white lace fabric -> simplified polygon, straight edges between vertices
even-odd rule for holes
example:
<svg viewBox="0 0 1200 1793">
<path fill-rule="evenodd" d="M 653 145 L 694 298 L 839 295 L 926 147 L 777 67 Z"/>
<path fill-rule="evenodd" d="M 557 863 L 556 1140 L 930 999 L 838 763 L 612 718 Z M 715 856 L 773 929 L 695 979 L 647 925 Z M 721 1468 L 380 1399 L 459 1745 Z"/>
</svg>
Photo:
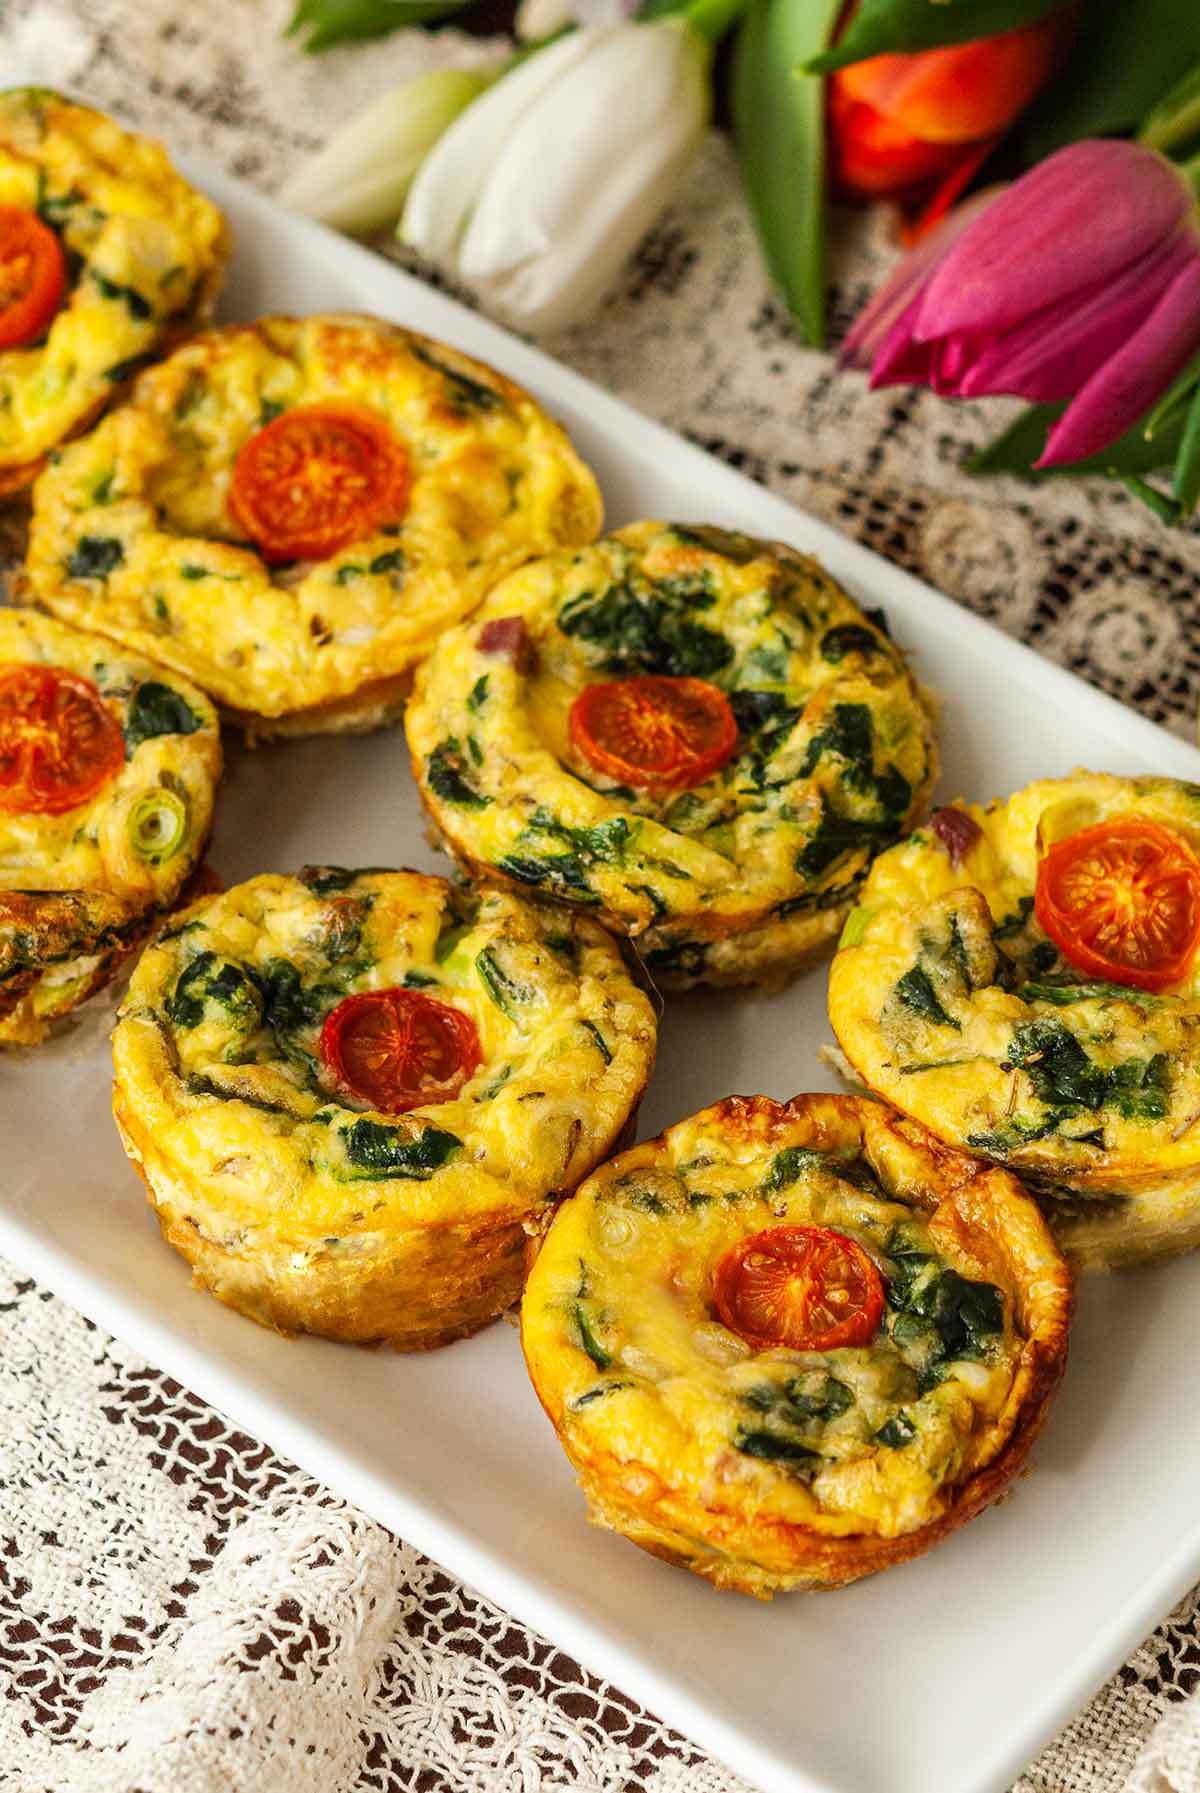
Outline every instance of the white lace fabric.
<svg viewBox="0 0 1200 1793">
<path fill-rule="evenodd" d="M 11 1266 L 0 1265 L 0 1690 L 0 1789 L 14 1793 L 487 1793 L 742 1793 L 745 1784 L 644 1711 L 246 1434 Z M 1191 737 L 1200 689 L 1200 534 L 1165 530 L 1118 487 L 971 481 L 959 463 L 1007 421 L 1007 406 L 956 406 L 905 390 L 875 394 L 796 342 L 763 276 L 727 144 L 715 137 L 597 320 L 547 344 L 561 358 L 809 510 L 818 513 L 1151 717 Z M 0 77 L 57 83 L 268 190 L 339 121 L 399 78 L 436 62 L 489 59 L 499 48 L 445 31 L 304 58 L 278 35 L 291 0 L 16 0 L 0 10 Z M 1145 1644 L 1016 1784 L 1018 1793 L 1193 1793 L 1200 1785 L 1200 1715 L 1186 1698 L 1200 1678 L 1195 1594 Z M 892 254 L 882 221 L 840 220 L 833 259 L 832 325 L 842 331 Z"/>
</svg>

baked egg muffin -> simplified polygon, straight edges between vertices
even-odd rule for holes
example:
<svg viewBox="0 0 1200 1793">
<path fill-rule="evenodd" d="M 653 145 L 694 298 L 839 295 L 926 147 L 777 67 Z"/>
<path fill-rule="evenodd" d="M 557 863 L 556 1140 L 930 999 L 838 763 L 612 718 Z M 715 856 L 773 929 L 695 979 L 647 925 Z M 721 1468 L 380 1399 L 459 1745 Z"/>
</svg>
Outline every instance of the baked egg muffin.
<svg viewBox="0 0 1200 1793">
<path fill-rule="evenodd" d="M 109 981 L 123 957 L 141 940 L 158 911 L 171 907 L 197 864 L 207 840 L 222 762 L 217 719 L 209 701 L 178 677 L 101 639 L 33 613 L 0 607 L 0 1045 L 36 1045 L 56 1021 Z"/>
<path fill-rule="evenodd" d="M 949 1143 L 1010 1167 L 1036 1189 L 1063 1247 L 1080 1263 L 1110 1265 L 1200 1244 L 1200 962 L 1200 786 L 1163 778 L 1127 778 L 1080 772 L 1067 778 L 1039 781 L 1006 800 L 951 807 L 875 862 L 832 967 L 829 999 L 832 1024 L 849 1063 L 866 1084 Z"/>
<path fill-rule="evenodd" d="M 465 356 L 396 326 L 360 315 L 274 318 L 205 333 L 141 376 L 128 402 L 67 450 L 37 484 L 26 572 L 29 587 L 53 611 L 159 658 L 199 684 L 256 736 L 370 728 L 391 716 L 407 690 L 412 666 L 448 627 L 472 610 L 495 580 L 531 555 L 592 540 L 603 514 L 597 485 L 560 428 L 518 386 Z"/>
<path fill-rule="evenodd" d="M 502 581 L 470 622 L 446 634 L 419 674 L 405 721 L 416 779 L 427 809 L 452 854 L 472 874 L 587 906 L 609 926 L 634 937 L 651 974 L 663 984 L 783 982 L 834 939 L 871 859 L 919 815 L 937 769 L 931 719 L 897 649 L 816 562 L 788 548 L 715 528 L 642 522 L 576 552 L 546 556 Z"/>
<path fill-rule="evenodd" d="M 837 1586 L 922 1553 L 1002 1493 L 1023 1464 L 1064 1366 L 1072 1298 L 1070 1274 L 1037 1208 L 1013 1177 L 947 1148 L 915 1124 L 868 1099 L 806 1094 L 786 1103 L 732 1096 L 603 1165 L 556 1214 L 528 1279 L 521 1315 L 523 1349 L 535 1389 L 583 1486 L 592 1520 L 720 1586 L 766 1598 L 779 1591 Z"/>
<path fill-rule="evenodd" d="M 0 495 L 26 487 L 44 466 L 47 455 L 103 411 L 147 358 L 169 347 L 207 315 L 219 285 L 230 246 L 218 208 L 180 177 L 160 145 L 124 129 L 102 114 L 45 89 L 24 87 L 0 92 Z"/>
<path fill-rule="evenodd" d="M 416 1350 L 472 1333 L 512 1304 L 520 1293 L 527 1231 L 614 1146 L 636 1108 L 654 1064 L 655 1014 L 610 937 L 586 916 L 536 908 L 507 892 L 472 893 L 410 871 L 352 871 L 325 867 L 256 878 L 197 906 L 155 940 L 136 968 L 114 1035 L 114 1111 L 126 1149 L 145 1181 L 165 1237 L 191 1263 L 196 1282 L 242 1313 L 279 1330 Z"/>
</svg>

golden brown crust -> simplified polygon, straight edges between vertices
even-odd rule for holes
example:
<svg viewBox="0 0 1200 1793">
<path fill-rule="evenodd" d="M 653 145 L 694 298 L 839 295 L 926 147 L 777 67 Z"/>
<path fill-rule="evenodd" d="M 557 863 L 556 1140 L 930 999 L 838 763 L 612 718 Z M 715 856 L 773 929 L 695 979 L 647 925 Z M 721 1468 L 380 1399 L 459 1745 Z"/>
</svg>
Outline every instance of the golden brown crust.
<svg viewBox="0 0 1200 1793">
<path fill-rule="evenodd" d="M 898 1538 L 823 1538 L 801 1527 L 760 1520 L 747 1535 L 746 1529 L 645 1494 L 624 1500 L 614 1494 L 628 1468 L 615 1458 L 601 1456 L 575 1464 L 592 1523 L 619 1532 L 650 1553 L 700 1576 L 714 1586 L 769 1601 L 778 1592 L 807 1592 L 831 1590 L 918 1557 L 970 1521 L 1006 1491 L 1025 1466 L 1062 1373 L 1062 1365 L 1048 1373 L 1039 1399 L 1031 1398 L 1009 1445 L 986 1469 L 977 1473 L 944 1518 Z M 688 1537 L 684 1527 L 700 1522 L 704 1531 Z"/>
<path fill-rule="evenodd" d="M 800 1136 L 814 1150 L 830 1149 L 857 1130 L 867 1162 L 906 1180 L 906 1196 L 929 1217 L 930 1232 L 981 1279 L 994 1280 L 1010 1294 L 1019 1344 L 1007 1400 L 976 1440 L 975 1467 L 962 1483 L 942 1489 L 941 1508 L 927 1522 L 893 1536 L 846 1529 L 843 1515 L 794 1524 L 713 1483 L 703 1489 L 681 1476 L 674 1486 L 635 1454 L 618 1454 L 598 1443 L 566 1408 L 549 1360 L 531 1348 L 526 1322 L 535 1283 L 529 1282 L 522 1317 L 522 1340 L 534 1389 L 579 1477 L 593 1523 L 619 1531 L 649 1552 L 691 1570 L 713 1584 L 765 1599 L 782 1590 L 834 1588 L 920 1555 L 974 1517 L 1007 1489 L 1025 1464 L 1065 1367 L 1073 1298 L 1072 1278 L 1034 1204 L 1012 1176 L 948 1148 L 920 1127 L 867 1098 L 810 1094 L 780 1105 L 764 1097 L 731 1097 L 703 1114 L 724 1136 L 759 1146 Z M 602 1178 L 652 1166 L 666 1136 L 635 1149 L 598 1173 Z M 586 1200 L 593 1185 L 585 1184 L 575 1200 Z"/>
<path fill-rule="evenodd" d="M 46 455 L 26 463 L 0 468 L 0 500 L 13 500 L 27 493 L 48 463 Z M 93 422 L 93 416 L 89 415 L 83 427 Z"/>
<path fill-rule="evenodd" d="M 194 1218 L 170 1197 L 173 1171 L 114 1086 L 113 1113 L 125 1149 L 143 1181 L 165 1240 L 191 1264 L 194 1282 L 233 1309 L 287 1336 L 308 1331 L 336 1341 L 368 1345 L 386 1344 L 403 1351 L 432 1349 L 475 1333 L 513 1305 L 521 1293 L 526 1235 L 519 1217 L 490 1214 L 467 1222 L 418 1228 L 396 1238 L 389 1253 L 348 1277 L 344 1263 L 308 1261 L 297 1269 L 292 1251 L 282 1248 L 268 1254 L 260 1245 L 252 1255 L 240 1253 L 203 1234 Z"/>
<path fill-rule="evenodd" d="M 375 681 L 351 697 L 296 711 L 281 717 L 263 717 L 250 712 L 228 709 L 223 712 L 229 721 L 243 730 L 249 747 L 277 739 L 299 738 L 319 734 L 363 734 L 387 726 L 399 719 L 412 684 L 412 674 L 410 669 L 394 678 Z"/>
</svg>

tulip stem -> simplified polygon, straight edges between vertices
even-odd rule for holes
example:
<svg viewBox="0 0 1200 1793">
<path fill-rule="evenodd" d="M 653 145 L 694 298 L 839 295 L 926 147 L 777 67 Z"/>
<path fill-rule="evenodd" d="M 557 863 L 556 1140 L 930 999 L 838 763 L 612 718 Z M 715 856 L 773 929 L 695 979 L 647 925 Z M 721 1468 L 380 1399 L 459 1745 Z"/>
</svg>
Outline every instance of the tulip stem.
<svg viewBox="0 0 1200 1793">
<path fill-rule="evenodd" d="M 1144 122 L 1139 132 L 1139 140 L 1149 147 L 1169 155 L 1185 149 L 1200 131 L 1200 66 L 1190 70 L 1184 77 L 1154 108 Z"/>
</svg>

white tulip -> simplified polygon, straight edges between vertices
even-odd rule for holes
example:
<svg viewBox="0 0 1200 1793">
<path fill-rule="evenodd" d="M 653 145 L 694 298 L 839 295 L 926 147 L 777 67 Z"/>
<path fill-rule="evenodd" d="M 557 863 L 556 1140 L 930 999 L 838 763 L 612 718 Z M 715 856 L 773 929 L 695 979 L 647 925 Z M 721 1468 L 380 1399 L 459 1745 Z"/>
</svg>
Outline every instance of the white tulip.
<svg viewBox="0 0 1200 1793">
<path fill-rule="evenodd" d="M 401 227 L 405 239 L 479 289 L 484 300 L 526 328 L 548 331 L 577 320 L 595 305 L 663 207 L 707 127 L 710 109 L 708 45 L 678 20 L 651 24 L 628 24 L 572 32 L 516 67 L 450 128 L 415 177 Z"/>
<path fill-rule="evenodd" d="M 490 173 L 513 130 L 554 81 L 586 56 L 599 32 L 573 32 L 520 61 L 446 133 L 424 161 L 413 181 L 398 231 L 402 239 L 433 260 L 451 262 Z"/>
<path fill-rule="evenodd" d="M 448 127 L 491 83 L 495 76 L 487 70 L 448 69 L 429 73 L 402 83 L 340 129 L 291 176 L 278 195 L 284 203 L 336 229 L 362 233 L 396 221 L 412 181 L 423 160 Z"/>
</svg>

